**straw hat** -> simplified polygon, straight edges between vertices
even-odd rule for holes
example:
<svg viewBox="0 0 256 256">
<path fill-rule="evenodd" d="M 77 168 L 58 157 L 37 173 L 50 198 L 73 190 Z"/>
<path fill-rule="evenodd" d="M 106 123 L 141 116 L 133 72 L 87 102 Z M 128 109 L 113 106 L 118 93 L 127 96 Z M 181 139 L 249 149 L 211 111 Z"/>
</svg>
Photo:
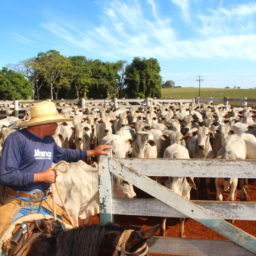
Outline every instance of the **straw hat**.
<svg viewBox="0 0 256 256">
<path fill-rule="evenodd" d="M 44 124 L 60 122 L 67 121 L 71 121 L 74 119 L 70 118 L 66 118 L 58 113 L 57 109 L 54 103 L 49 101 L 42 101 L 42 102 L 34 104 L 30 107 L 30 109 L 31 119 L 26 121 L 21 122 L 16 125 L 20 128 L 21 128 L 39 125 Z"/>
</svg>

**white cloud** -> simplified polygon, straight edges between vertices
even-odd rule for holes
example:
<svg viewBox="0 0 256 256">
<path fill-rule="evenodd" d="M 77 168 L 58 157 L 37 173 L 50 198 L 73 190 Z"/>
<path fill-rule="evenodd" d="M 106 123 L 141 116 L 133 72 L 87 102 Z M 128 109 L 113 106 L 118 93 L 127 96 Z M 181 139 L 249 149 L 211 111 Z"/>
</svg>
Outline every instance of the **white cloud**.
<svg viewBox="0 0 256 256">
<path fill-rule="evenodd" d="M 85 30 L 79 30 L 69 22 L 68 24 L 60 19 L 53 21 L 51 20 L 42 24 L 43 27 L 64 40 L 88 52 L 95 54 L 95 58 L 130 59 L 136 56 L 149 58 L 154 57 L 160 60 L 176 59 L 181 58 L 211 59 L 226 58 L 238 58 L 252 60 L 256 60 L 256 33 L 237 34 L 232 33 L 232 28 L 228 26 L 233 17 L 243 17 L 247 22 L 248 16 L 256 14 L 256 4 L 237 6 L 230 10 L 226 9 L 222 7 L 217 10 L 211 10 L 211 15 L 206 16 L 202 14 L 199 16 L 203 25 L 197 29 L 206 36 L 202 38 L 196 39 L 187 39 L 179 40 L 169 18 L 162 17 L 158 12 L 156 1 L 152 0 L 148 0 L 147 2 L 151 8 L 151 15 L 145 15 L 139 1 L 135 1 L 127 3 L 119 0 L 113 0 L 103 11 L 102 23 L 98 26 L 84 24 Z M 184 15 L 188 15 L 189 4 L 188 0 L 171 0 L 182 8 Z M 237 25 L 246 28 L 249 23 L 242 23 Z M 249 24 L 252 29 L 256 26 L 253 22 Z M 154 17 L 149 20 L 149 16 Z"/>
<path fill-rule="evenodd" d="M 232 9 L 228 9 L 221 7 L 216 10 L 209 10 L 209 14 L 199 14 L 198 16 L 202 24 L 202 27 L 198 27 L 198 32 L 206 36 L 223 35 L 229 35 L 234 34 L 234 35 L 255 33 L 255 24 L 256 7 L 256 3 L 253 3 L 245 5 L 245 4 L 234 7 Z"/>
<path fill-rule="evenodd" d="M 184 17 L 186 21 L 190 21 L 190 15 L 189 4 L 189 0 L 171 0 L 172 2 L 178 6 L 181 10 Z"/>
<path fill-rule="evenodd" d="M 19 42 L 26 45 L 29 45 L 33 44 L 33 40 L 29 39 L 31 38 L 25 37 L 25 36 L 18 33 L 14 33 L 13 36 L 14 34 L 14 39 Z"/>
</svg>

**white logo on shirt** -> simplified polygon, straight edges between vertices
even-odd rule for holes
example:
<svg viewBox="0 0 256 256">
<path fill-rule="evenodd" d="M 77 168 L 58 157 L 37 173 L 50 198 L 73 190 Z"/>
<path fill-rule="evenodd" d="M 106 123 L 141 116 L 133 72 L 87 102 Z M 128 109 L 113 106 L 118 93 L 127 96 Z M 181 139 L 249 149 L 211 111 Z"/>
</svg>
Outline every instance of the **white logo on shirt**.
<svg viewBox="0 0 256 256">
<path fill-rule="evenodd" d="M 39 149 L 35 149 L 34 152 L 34 158 L 37 159 L 46 159 L 51 160 L 52 154 L 51 152 L 47 151 L 40 151 Z"/>
</svg>

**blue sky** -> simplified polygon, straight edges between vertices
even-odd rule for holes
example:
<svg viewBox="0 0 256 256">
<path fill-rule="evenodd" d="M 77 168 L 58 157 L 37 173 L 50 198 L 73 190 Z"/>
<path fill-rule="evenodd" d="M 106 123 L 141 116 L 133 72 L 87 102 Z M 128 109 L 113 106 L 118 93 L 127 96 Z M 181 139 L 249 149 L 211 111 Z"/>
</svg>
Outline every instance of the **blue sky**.
<svg viewBox="0 0 256 256">
<path fill-rule="evenodd" d="M 103 61 L 110 61 L 125 60 L 129 65 L 134 57 L 157 58 L 161 68 L 161 75 L 164 81 L 171 80 L 183 87 L 198 87 L 197 81 L 199 74 L 203 80 L 200 84 L 202 88 L 212 87 L 219 88 L 239 86 L 243 88 L 256 88 L 256 0 L 250 0 L 96 0 L 0 0 L 0 68 L 12 64 L 17 64 L 26 59 L 37 56 L 38 52 L 45 52 L 49 50 L 56 50 L 65 56 L 82 55 L 89 59 L 99 59 Z"/>
</svg>

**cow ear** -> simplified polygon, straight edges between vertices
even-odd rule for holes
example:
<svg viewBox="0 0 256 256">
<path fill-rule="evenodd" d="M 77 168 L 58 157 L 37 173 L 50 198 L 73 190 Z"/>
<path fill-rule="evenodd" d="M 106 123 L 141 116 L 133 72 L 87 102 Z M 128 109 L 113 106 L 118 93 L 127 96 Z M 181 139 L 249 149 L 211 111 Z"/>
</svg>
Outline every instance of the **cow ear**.
<svg viewBox="0 0 256 256">
<path fill-rule="evenodd" d="M 192 133 L 192 137 L 193 136 L 197 135 L 197 131 L 195 131 Z"/>
<path fill-rule="evenodd" d="M 186 177 L 186 180 L 191 187 L 196 190 L 197 189 L 196 185 L 194 181 L 191 177 Z"/>
<path fill-rule="evenodd" d="M 134 140 L 129 139 L 124 142 L 131 145 L 133 141 Z"/>
<path fill-rule="evenodd" d="M 156 144 L 154 140 L 148 140 L 148 142 L 150 145 L 151 146 L 155 146 Z"/>
<path fill-rule="evenodd" d="M 91 166 L 94 168 L 98 168 L 98 166 L 97 162 L 93 162 Z"/>
<path fill-rule="evenodd" d="M 186 141 L 190 141 L 192 137 L 191 135 L 186 135 L 182 137 L 184 138 L 183 139 Z"/>
<path fill-rule="evenodd" d="M 164 141 L 169 139 L 169 136 L 168 136 L 164 134 L 162 136 L 161 134 L 161 138 L 160 136 L 161 140 L 165 140 Z"/>
</svg>

